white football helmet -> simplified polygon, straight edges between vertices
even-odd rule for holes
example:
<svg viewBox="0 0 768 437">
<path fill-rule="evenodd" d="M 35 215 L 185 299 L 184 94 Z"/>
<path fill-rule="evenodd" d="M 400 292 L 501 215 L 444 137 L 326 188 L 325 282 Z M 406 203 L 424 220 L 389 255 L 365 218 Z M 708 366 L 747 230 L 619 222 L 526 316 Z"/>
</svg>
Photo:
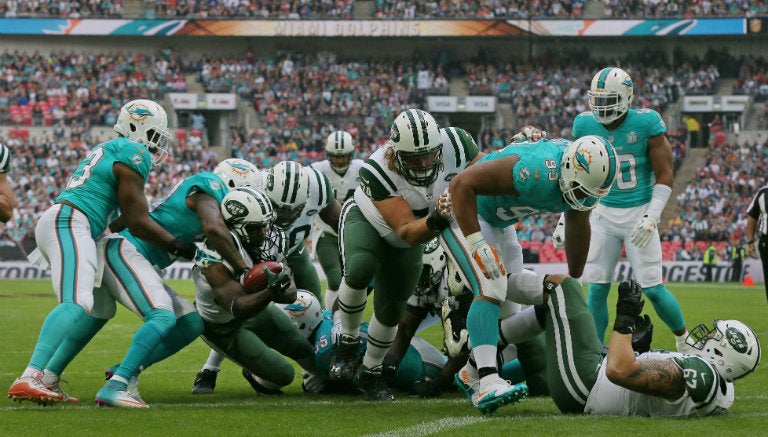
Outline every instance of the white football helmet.
<svg viewBox="0 0 768 437">
<path fill-rule="evenodd" d="M 446 255 L 437 238 L 436 238 L 424 244 L 423 255 L 422 259 L 423 263 L 422 271 L 416 289 L 413 294 L 419 296 L 425 295 L 431 292 L 437 286 L 441 284 L 446 264 Z"/>
<path fill-rule="evenodd" d="M 327 138 L 325 147 L 326 155 L 333 170 L 340 175 L 344 175 L 349 167 L 355 148 L 354 142 L 350 133 L 340 130 L 331 133 Z"/>
<path fill-rule="evenodd" d="M 408 109 L 397 116 L 391 128 L 390 141 L 394 146 L 396 161 L 396 167 L 402 176 L 411 184 L 417 186 L 427 186 L 434 182 L 443 165 L 442 148 L 442 139 L 438 124 L 430 114 L 418 109 Z"/>
<path fill-rule="evenodd" d="M 128 102 L 121 109 L 114 127 L 115 132 L 122 136 L 147 147 L 153 156 L 153 164 L 162 163 L 170 154 L 173 142 L 168 118 L 165 110 L 159 104 L 150 100 L 140 99 Z"/>
<path fill-rule="evenodd" d="M 574 209 L 580 211 L 589 211 L 596 206 L 599 199 L 607 195 L 617 176 L 617 160 L 615 151 L 612 145 L 602 137 L 589 135 L 579 138 L 566 147 L 561 159 L 559 184 L 565 201 Z"/>
<path fill-rule="evenodd" d="M 758 339 L 754 331 L 742 322 L 735 320 L 715 320 L 711 329 L 702 323 L 689 332 L 686 343 L 693 347 L 693 354 L 705 359 L 715 366 L 721 376 L 728 381 L 736 380 L 754 371 L 759 364 L 761 356 L 761 347 Z"/>
<path fill-rule="evenodd" d="M 276 214 L 275 224 L 278 228 L 287 229 L 293 224 L 300 215 L 309 198 L 309 178 L 304 168 L 296 161 L 282 161 L 271 168 L 267 174 L 264 188 L 274 207 Z"/>
<path fill-rule="evenodd" d="M 249 187 L 239 187 L 226 194 L 222 200 L 220 208 L 223 217 L 229 229 L 235 233 L 244 245 L 253 245 L 253 235 L 266 235 L 269 226 L 275 219 L 275 212 L 269 199 L 263 191 Z"/>
<path fill-rule="evenodd" d="M 590 108 L 595 120 L 602 124 L 607 125 L 624 115 L 628 110 L 633 99 L 633 83 L 631 77 L 622 69 L 615 67 L 607 67 L 598 72 L 593 78 L 588 92 Z"/>
<path fill-rule="evenodd" d="M 261 188 L 261 175 L 257 167 L 249 161 L 235 158 L 230 158 L 222 161 L 214 168 L 213 173 L 221 178 L 230 191 L 236 188 L 246 186 L 257 188 Z"/>
<path fill-rule="evenodd" d="M 317 297 L 309 291 L 303 290 L 297 290 L 297 298 L 292 304 L 274 304 L 279 308 L 290 318 L 298 330 L 308 339 L 310 339 L 316 328 L 323 320 L 323 309 Z"/>
</svg>

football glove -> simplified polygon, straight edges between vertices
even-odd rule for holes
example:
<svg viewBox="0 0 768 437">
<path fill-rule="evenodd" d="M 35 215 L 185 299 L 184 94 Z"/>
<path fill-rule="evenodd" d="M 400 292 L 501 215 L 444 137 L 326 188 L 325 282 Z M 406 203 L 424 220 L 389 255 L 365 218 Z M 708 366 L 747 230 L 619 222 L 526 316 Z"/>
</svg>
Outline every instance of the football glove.
<svg viewBox="0 0 768 437">
<path fill-rule="evenodd" d="M 478 232 L 466 237 L 470 247 L 470 252 L 486 278 L 493 280 L 506 275 L 505 269 L 494 247 L 486 242 L 480 233 Z"/>
<path fill-rule="evenodd" d="M 468 353 L 468 332 L 465 327 L 466 323 L 452 306 L 450 297 L 443 300 L 441 308 L 441 317 L 443 324 L 443 335 L 445 350 L 448 356 L 453 358 Z"/>
<path fill-rule="evenodd" d="M 647 314 L 642 316 L 638 316 L 635 321 L 634 328 L 632 335 L 632 349 L 639 354 L 647 352 L 650 350 L 653 334 L 653 325 L 649 316 Z"/>
<path fill-rule="evenodd" d="M 546 132 L 532 126 L 525 126 L 516 134 L 512 138 L 512 142 L 522 142 L 527 141 L 536 142 L 547 137 L 547 133 Z"/>
<path fill-rule="evenodd" d="M 640 285 L 637 281 L 632 280 L 622 282 L 618 288 L 619 294 L 616 309 L 616 321 L 615 319 L 613 330 L 623 334 L 631 334 L 635 327 L 635 322 L 642 311 L 644 301 L 642 298 L 642 289 Z"/>
<path fill-rule="evenodd" d="M 313 373 L 306 371 L 302 371 L 302 388 L 304 392 L 309 393 L 321 393 L 325 389 L 326 385 L 326 379 L 321 375 L 317 375 Z"/>
<path fill-rule="evenodd" d="M 168 250 L 169 253 L 177 257 L 193 260 L 196 254 L 196 244 L 179 238 L 174 238 Z"/>
<path fill-rule="evenodd" d="M 198 242 L 194 244 L 195 250 L 195 254 L 193 258 L 194 266 L 202 270 L 207 268 L 214 264 L 223 262 L 223 260 L 219 254 L 214 250 L 208 248 L 206 244 L 201 242 Z"/>
<path fill-rule="evenodd" d="M 565 223 L 564 224 L 565 219 L 563 214 L 561 214 L 552 236 L 552 241 L 554 249 L 563 249 L 565 242 L 565 231 L 564 227 Z"/>
<path fill-rule="evenodd" d="M 271 291 L 276 295 L 281 295 L 287 290 L 290 285 L 290 278 L 285 268 L 279 273 L 275 273 L 270 270 L 267 266 L 263 266 L 263 271 L 267 278 L 267 288 Z"/>
<path fill-rule="evenodd" d="M 410 396 L 417 396 L 421 398 L 431 398 L 440 397 L 442 392 L 441 383 L 439 379 L 426 377 L 424 379 L 414 382 L 409 393 Z"/>
<path fill-rule="evenodd" d="M 639 248 L 643 248 L 647 246 L 653 236 L 657 226 L 655 221 L 646 214 L 635 224 L 631 237 L 631 242 Z"/>
</svg>

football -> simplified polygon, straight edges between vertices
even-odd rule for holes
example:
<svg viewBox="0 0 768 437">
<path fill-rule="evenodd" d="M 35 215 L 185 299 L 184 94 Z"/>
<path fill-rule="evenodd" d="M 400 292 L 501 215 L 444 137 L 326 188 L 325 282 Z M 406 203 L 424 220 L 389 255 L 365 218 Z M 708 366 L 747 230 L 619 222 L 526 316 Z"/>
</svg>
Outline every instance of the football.
<svg viewBox="0 0 768 437">
<path fill-rule="evenodd" d="M 254 265 L 245 275 L 243 279 L 243 287 L 246 293 L 253 293 L 264 290 L 267 286 L 268 282 L 267 277 L 263 270 L 264 265 L 271 271 L 276 274 L 282 272 L 282 264 L 272 261 L 266 261 Z"/>
</svg>

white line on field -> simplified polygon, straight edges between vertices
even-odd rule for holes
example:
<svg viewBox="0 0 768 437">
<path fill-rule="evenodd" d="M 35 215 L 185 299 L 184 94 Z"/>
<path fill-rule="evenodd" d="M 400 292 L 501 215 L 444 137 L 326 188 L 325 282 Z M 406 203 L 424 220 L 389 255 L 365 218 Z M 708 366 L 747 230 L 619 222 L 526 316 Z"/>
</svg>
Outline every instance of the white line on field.
<svg viewBox="0 0 768 437">
<path fill-rule="evenodd" d="M 466 416 L 464 417 L 447 417 L 429 422 L 426 422 L 408 427 L 395 429 L 367 436 L 368 437 L 397 437 L 401 436 L 412 437 L 421 437 L 435 434 L 443 430 L 459 428 L 470 425 L 485 420 L 483 417 L 478 417 Z"/>
</svg>

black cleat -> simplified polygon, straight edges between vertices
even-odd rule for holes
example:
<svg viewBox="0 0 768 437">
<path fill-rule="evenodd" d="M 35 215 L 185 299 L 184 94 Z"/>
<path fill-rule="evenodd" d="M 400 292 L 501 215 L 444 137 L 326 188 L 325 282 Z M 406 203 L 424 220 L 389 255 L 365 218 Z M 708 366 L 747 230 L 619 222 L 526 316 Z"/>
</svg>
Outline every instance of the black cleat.
<svg viewBox="0 0 768 437">
<path fill-rule="evenodd" d="M 359 367 L 361 340 L 359 337 L 353 337 L 348 335 L 342 334 L 338 340 L 336 353 L 330 363 L 329 378 L 332 381 L 352 382 L 353 379 Z"/>
<path fill-rule="evenodd" d="M 215 371 L 207 369 L 204 369 L 197 373 L 193 386 L 192 394 L 213 394 L 216 382 L 218 371 Z"/>
<path fill-rule="evenodd" d="M 393 395 L 388 387 L 382 374 L 382 366 L 378 366 L 372 369 L 361 366 L 355 377 L 354 382 L 357 388 L 368 396 L 368 400 L 380 402 L 392 402 L 395 400 Z"/>
<path fill-rule="evenodd" d="M 242 372 L 243 377 L 247 380 L 253 389 L 258 393 L 263 395 L 272 396 L 277 396 L 284 395 L 283 391 L 279 389 L 271 389 L 264 386 L 258 382 L 252 373 L 243 367 Z"/>
</svg>

